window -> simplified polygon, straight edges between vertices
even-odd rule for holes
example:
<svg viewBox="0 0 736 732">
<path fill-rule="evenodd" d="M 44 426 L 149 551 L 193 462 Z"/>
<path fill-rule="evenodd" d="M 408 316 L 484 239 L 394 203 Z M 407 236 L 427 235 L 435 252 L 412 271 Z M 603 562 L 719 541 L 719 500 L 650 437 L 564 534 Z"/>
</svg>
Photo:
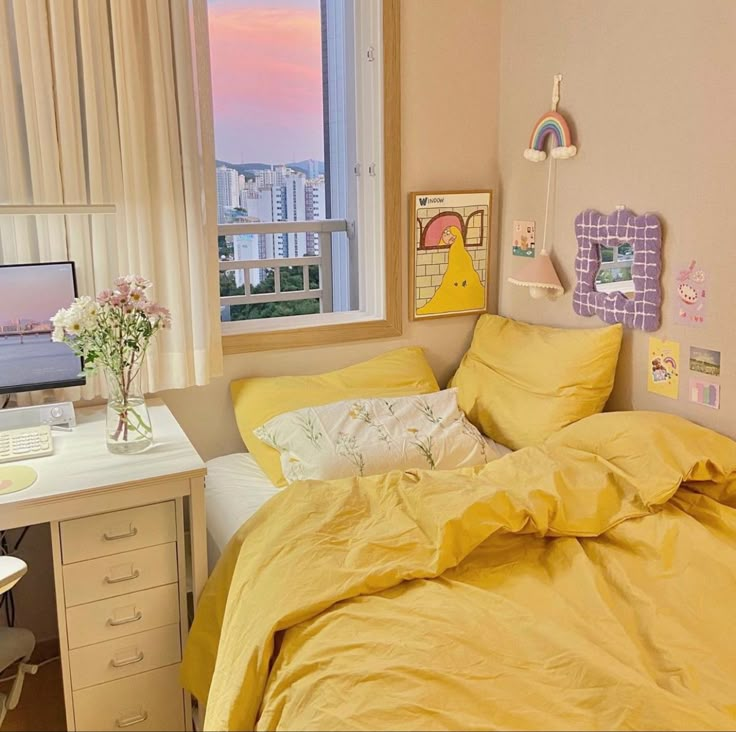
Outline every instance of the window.
<svg viewBox="0 0 736 732">
<path fill-rule="evenodd" d="M 207 23 L 195 23 L 199 67 L 211 65 L 214 187 L 221 294 L 221 320 L 226 352 L 393 335 L 400 333 L 398 269 L 400 258 L 398 174 L 398 95 L 392 95 L 388 106 L 383 93 L 390 78 L 393 89 L 398 87 L 398 0 L 275 0 L 266 6 L 258 0 L 206 0 Z M 384 236 L 390 221 L 394 236 Z M 203 24 L 207 43 L 202 43 Z"/>
</svg>

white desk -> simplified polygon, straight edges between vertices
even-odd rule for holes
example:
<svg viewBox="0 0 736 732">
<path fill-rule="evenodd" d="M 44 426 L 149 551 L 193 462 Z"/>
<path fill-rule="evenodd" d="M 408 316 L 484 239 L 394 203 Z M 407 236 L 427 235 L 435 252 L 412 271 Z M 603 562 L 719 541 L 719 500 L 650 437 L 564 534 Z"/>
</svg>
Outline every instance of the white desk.
<svg viewBox="0 0 736 732">
<path fill-rule="evenodd" d="M 150 401 L 154 445 L 145 452 L 133 455 L 114 455 L 107 450 L 105 442 L 105 407 L 77 409 L 77 427 L 71 432 L 53 432 L 54 455 L 17 462 L 34 467 L 39 477 L 30 489 L 0 496 L 0 530 L 49 522 L 51 530 L 57 610 L 68 730 L 131 728 L 137 730 L 191 729 L 191 703 L 178 684 L 179 660 L 188 629 L 186 590 L 189 573 L 195 606 L 207 577 L 206 532 L 204 498 L 205 465 L 167 408 L 161 401 Z M 188 501 L 188 523 L 185 528 L 184 500 Z M 191 566 L 187 568 L 187 547 Z"/>
</svg>

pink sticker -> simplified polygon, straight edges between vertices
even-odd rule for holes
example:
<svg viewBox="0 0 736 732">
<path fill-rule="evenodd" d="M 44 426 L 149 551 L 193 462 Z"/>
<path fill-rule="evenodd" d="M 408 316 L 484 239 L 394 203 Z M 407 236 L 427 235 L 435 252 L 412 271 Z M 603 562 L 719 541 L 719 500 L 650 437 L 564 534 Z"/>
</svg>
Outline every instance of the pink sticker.
<svg viewBox="0 0 736 732">
<path fill-rule="evenodd" d="M 675 284 L 675 319 L 678 324 L 696 327 L 702 326 L 706 318 L 707 293 L 706 288 L 706 274 L 704 270 L 696 266 L 696 260 L 692 260 L 687 267 L 679 271 Z"/>
<path fill-rule="evenodd" d="M 720 385 L 716 383 L 696 378 L 691 378 L 689 384 L 689 397 L 690 401 L 696 403 L 715 409 L 720 409 Z"/>
</svg>

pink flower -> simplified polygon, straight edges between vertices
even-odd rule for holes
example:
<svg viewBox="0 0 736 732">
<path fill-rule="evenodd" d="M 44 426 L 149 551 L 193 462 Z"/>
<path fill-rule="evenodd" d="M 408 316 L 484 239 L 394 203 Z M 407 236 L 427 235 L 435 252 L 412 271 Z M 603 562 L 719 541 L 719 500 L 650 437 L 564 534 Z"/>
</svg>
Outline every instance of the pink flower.
<svg viewBox="0 0 736 732">
<path fill-rule="evenodd" d="M 130 302 L 135 306 L 141 308 L 145 306 L 147 302 L 147 298 L 143 289 L 135 288 L 130 291 L 129 298 Z"/>
<path fill-rule="evenodd" d="M 159 325 L 163 328 L 168 328 L 171 324 L 171 314 L 168 309 L 156 303 L 149 303 L 145 306 L 144 311 L 154 325 Z"/>
<path fill-rule="evenodd" d="M 97 300 L 100 304 L 104 304 L 110 301 L 113 295 L 113 290 L 107 289 L 100 292 L 97 296 Z"/>
</svg>

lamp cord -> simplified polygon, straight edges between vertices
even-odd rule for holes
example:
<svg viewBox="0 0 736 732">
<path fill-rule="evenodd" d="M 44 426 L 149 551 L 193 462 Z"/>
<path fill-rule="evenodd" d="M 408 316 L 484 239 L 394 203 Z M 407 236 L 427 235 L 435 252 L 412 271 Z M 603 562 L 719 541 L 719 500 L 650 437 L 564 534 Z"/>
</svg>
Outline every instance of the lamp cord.
<svg viewBox="0 0 736 732">
<path fill-rule="evenodd" d="M 549 159 L 545 207 L 545 213 L 543 230 L 542 249 L 542 253 L 546 253 L 547 230 L 550 206 L 550 200 L 552 184 L 552 180 L 553 166 L 556 165 L 556 159 L 551 157 Z"/>
</svg>

